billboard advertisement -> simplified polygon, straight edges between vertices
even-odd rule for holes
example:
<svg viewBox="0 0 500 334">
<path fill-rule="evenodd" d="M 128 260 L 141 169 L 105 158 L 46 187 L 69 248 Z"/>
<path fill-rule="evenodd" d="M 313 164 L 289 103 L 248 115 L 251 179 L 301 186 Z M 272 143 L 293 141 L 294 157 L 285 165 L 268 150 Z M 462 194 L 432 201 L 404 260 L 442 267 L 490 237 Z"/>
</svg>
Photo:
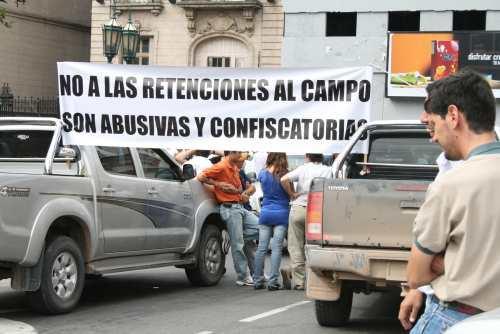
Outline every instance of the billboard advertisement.
<svg viewBox="0 0 500 334">
<path fill-rule="evenodd" d="M 483 31 L 465 32 L 429 32 L 407 33 L 389 33 L 389 45 L 387 91 L 387 97 L 426 97 L 425 87 L 431 82 L 443 78 L 464 68 L 470 68 L 482 74 L 489 82 L 496 98 L 500 98 L 500 31 Z"/>
</svg>

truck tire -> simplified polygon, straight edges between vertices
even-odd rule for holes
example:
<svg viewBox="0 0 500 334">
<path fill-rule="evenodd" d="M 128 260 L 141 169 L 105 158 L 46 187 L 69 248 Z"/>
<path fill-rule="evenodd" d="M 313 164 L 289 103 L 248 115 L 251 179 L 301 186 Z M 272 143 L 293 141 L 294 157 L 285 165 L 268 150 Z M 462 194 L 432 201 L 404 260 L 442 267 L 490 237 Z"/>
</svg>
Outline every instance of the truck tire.
<svg viewBox="0 0 500 334">
<path fill-rule="evenodd" d="M 329 301 L 315 300 L 315 310 L 317 321 L 321 326 L 333 327 L 337 327 L 344 326 L 348 322 L 350 315 L 352 306 L 353 292 L 351 288 L 344 286 L 341 289 L 340 299 L 333 301 Z"/>
<path fill-rule="evenodd" d="M 75 308 L 81 296 L 83 290 L 85 278 L 84 259 L 80 249 L 74 240 L 66 236 L 58 236 L 49 243 L 43 255 L 43 265 L 41 277 L 41 282 L 39 290 L 27 293 L 32 307 L 35 311 L 46 314 L 58 314 L 67 313 Z"/>
<path fill-rule="evenodd" d="M 198 247 L 196 263 L 194 267 L 189 267 L 185 269 L 187 277 L 192 284 L 198 286 L 211 286 L 217 284 L 220 280 L 224 273 L 225 265 L 225 255 L 222 248 L 222 239 L 221 232 L 215 225 L 207 225 L 203 230 Z"/>
</svg>

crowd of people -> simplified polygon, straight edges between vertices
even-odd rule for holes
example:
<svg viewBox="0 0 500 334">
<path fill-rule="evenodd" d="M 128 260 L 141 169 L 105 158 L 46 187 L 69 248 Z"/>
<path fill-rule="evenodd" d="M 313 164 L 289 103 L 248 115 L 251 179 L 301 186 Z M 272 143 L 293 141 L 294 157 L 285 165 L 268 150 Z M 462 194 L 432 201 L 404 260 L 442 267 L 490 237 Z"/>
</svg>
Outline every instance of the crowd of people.
<svg viewBox="0 0 500 334">
<path fill-rule="evenodd" d="M 420 121 L 427 126 L 431 139 L 442 147 L 443 153 L 437 160 L 441 173 L 429 187 L 425 201 L 417 215 L 414 226 L 414 241 L 407 269 L 408 283 L 406 296 L 400 307 L 399 318 L 404 328 L 414 334 L 444 332 L 447 328 L 468 317 L 500 306 L 500 267 L 496 258 L 500 251 L 500 206 L 493 205 L 500 196 L 500 175 L 497 170 L 500 165 L 500 144 L 494 130 L 496 111 L 495 99 L 487 82 L 480 74 L 466 70 L 427 85 L 427 95 Z M 285 287 L 303 290 L 305 285 L 304 233 L 308 192 L 312 179 L 316 177 L 333 177 L 331 168 L 322 164 L 322 154 L 306 154 L 306 163 L 289 172 L 286 153 L 255 153 L 257 178 L 263 189 L 263 199 L 259 218 L 249 209 L 248 200 L 255 189 L 242 171 L 243 163 L 247 157 L 243 152 L 227 151 L 219 163 L 211 164 L 208 151 L 191 151 L 178 154 L 175 158 L 182 163 L 191 163 L 196 171 L 198 180 L 212 187 L 216 198 L 220 204 L 220 213 L 228 228 L 234 267 L 237 274 L 236 285 L 252 286 L 256 289 L 278 290 Z M 281 253 L 285 236 L 287 236 L 291 270 L 281 270 L 282 279 L 280 284 Z M 268 276 L 264 275 L 264 259 L 271 241 L 271 267 Z M 417 323 L 417 316 L 423 304 L 427 294 L 425 311 Z M 248 243 L 255 245 L 256 240 L 259 248 L 247 247 Z"/>
<path fill-rule="evenodd" d="M 260 183 L 263 195 L 260 211 L 257 215 L 250 205 L 250 198 L 256 191 L 255 187 L 244 171 L 244 164 L 250 156 L 247 152 L 234 151 L 216 152 L 201 150 L 183 150 L 172 154 L 181 165 L 189 165 L 199 181 L 210 187 L 220 205 L 220 214 L 226 225 L 234 268 L 237 275 L 236 284 L 240 286 L 252 286 L 256 289 L 266 288 L 271 291 L 283 289 L 305 290 L 305 257 L 304 253 L 305 237 L 304 233 L 308 192 L 312 179 L 316 177 L 332 177 L 331 168 L 322 164 L 324 155 L 309 153 L 305 155 L 305 164 L 290 172 L 286 153 L 276 152 L 256 152 L 252 158 L 256 175 L 256 180 Z M 282 268 L 281 263 L 284 239 L 288 240 L 288 251 L 290 255 L 290 267 Z M 271 252 L 271 267 L 266 276 L 264 273 L 264 262 L 270 246 Z"/>
</svg>

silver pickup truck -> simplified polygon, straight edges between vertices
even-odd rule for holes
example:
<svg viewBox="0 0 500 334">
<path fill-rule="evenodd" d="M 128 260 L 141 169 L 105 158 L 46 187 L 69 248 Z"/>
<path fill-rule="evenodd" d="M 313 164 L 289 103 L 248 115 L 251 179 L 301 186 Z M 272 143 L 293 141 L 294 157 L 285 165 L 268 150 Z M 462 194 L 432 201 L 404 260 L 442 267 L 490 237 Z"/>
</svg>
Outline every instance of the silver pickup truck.
<svg viewBox="0 0 500 334">
<path fill-rule="evenodd" d="M 61 143 L 62 124 L 59 120 L 47 118 L 0 118 L 0 279 L 11 278 L 12 289 L 26 291 L 33 308 L 38 311 L 51 314 L 69 312 L 76 306 L 83 290 L 86 274 L 100 275 L 109 273 L 172 265 L 185 269 L 188 278 L 193 284 L 205 286 L 217 284 L 224 273 L 225 254 L 222 249 L 221 232 L 225 227 L 219 215 L 219 208 L 210 192 L 177 164 L 165 151 L 158 149 L 93 146 L 63 147 Z"/>
<path fill-rule="evenodd" d="M 306 235 L 307 296 L 315 301 L 316 320 L 323 326 L 342 326 L 349 320 L 354 293 L 399 289 L 406 280 L 406 266 L 412 242 L 412 229 L 414 218 L 423 201 L 428 186 L 434 179 L 438 171 L 436 160 L 441 151 L 438 145 L 430 142 L 429 137 L 423 125 L 416 121 L 382 121 L 366 124 L 358 130 L 333 164 L 334 180 L 315 179 L 311 187 L 307 212 Z M 353 148 L 364 140 L 369 154 L 353 154 Z"/>
</svg>

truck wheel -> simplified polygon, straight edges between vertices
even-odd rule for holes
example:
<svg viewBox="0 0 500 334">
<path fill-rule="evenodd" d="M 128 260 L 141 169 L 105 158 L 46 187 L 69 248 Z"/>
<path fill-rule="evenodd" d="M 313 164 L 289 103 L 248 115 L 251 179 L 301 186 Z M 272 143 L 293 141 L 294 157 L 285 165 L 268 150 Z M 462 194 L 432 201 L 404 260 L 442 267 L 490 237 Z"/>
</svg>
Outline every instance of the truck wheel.
<svg viewBox="0 0 500 334">
<path fill-rule="evenodd" d="M 65 236 L 59 236 L 50 242 L 43 255 L 43 264 L 40 288 L 34 292 L 28 292 L 31 306 L 38 312 L 48 314 L 59 314 L 69 312 L 75 308 L 81 296 L 83 290 L 85 277 L 84 262 L 83 256 L 80 249 L 73 239 Z"/>
<path fill-rule="evenodd" d="M 341 289 L 341 294 L 339 299 L 335 301 L 327 301 L 315 300 L 315 310 L 317 321 L 321 326 L 333 327 L 337 327 L 345 325 L 349 319 L 352 307 L 353 291 L 349 288 L 344 285 Z"/>
<path fill-rule="evenodd" d="M 215 225 L 207 225 L 203 231 L 198 248 L 197 261 L 196 266 L 185 269 L 187 277 L 192 284 L 199 286 L 211 286 L 217 284 L 220 280 L 224 273 L 225 265 L 225 255 L 222 249 L 222 239 L 220 230 Z"/>
</svg>

